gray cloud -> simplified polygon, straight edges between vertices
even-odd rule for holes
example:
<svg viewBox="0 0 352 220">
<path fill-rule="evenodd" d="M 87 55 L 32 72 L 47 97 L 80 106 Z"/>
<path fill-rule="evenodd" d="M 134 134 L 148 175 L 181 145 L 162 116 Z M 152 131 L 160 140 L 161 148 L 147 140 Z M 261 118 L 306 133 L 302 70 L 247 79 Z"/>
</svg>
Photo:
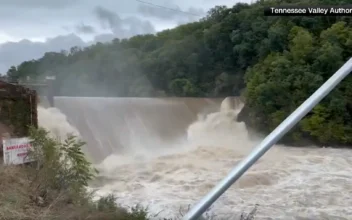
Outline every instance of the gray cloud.
<svg viewBox="0 0 352 220">
<path fill-rule="evenodd" d="M 95 7 L 94 12 L 96 17 L 102 25 L 102 26 L 111 31 L 111 33 L 99 34 L 93 26 L 82 23 L 71 28 L 67 24 L 60 27 L 68 31 L 74 31 L 78 34 L 92 34 L 97 33 L 92 42 L 84 42 L 79 36 L 74 34 L 62 35 L 48 39 L 44 42 L 35 42 L 28 40 L 22 40 L 18 42 L 9 42 L 0 44 L 0 73 L 5 73 L 11 65 L 17 65 L 26 60 L 36 59 L 41 57 L 48 51 L 58 52 L 62 50 L 68 50 L 74 46 L 84 47 L 96 42 L 107 42 L 117 37 L 122 38 L 130 37 L 137 34 L 154 33 L 155 31 L 154 26 L 149 21 L 145 21 L 133 16 L 122 18 L 116 13 L 101 7 Z"/>
<path fill-rule="evenodd" d="M 117 37 L 113 34 L 101 34 L 94 37 L 94 42 L 99 42 L 104 43 L 112 41 L 112 40 Z"/>
<path fill-rule="evenodd" d="M 142 15 L 150 17 L 154 17 L 162 19 L 181 21 L 192 21 L 197 20 L 204 16 L 205 14 L 204 10 L 200 8 L 190 7 L 189 8 L 185 10 L 180 7 L 177 5 L 170 2 L 167 3 L 162 5 L 157 5 L 150 3 L 146 4 L 142 3 L 138 6 L 138 10 Z"/>
<path fill-rule="evenodd" d="M 131 16 L 124 18 L 122 18 L 116 13 L 101 7 L 97 7 L 94 11 L 96 16 L 102 25 L 113 33 L 97 34 L 92 42 L 85 42 L 78 36 L 74 34 L 62 35 L 48 39 L 44 42 L 33 42 L 29 40 L 24 40 L 17 42 L 9 42 L 0 44 L 0 73 L 5 73 L 11 65 L 17 65 L 26 60 L 36 59 L 41 57 L 48 51 L 58 52 L 62 50 L 68 50 L 72 47 L 77 46 L 82 47 L 90 45 L 96 42 L 107 42 L 112 40 L 117 37 L 122 38 L 130 37 L 134 35 L 148 33 L 154 33 L 155 30 L 152 24 L 148 21 L 143 21 L 137 17 Z M 93 34 L 97 32 L 93 26 L 82 23 L 75 26 L 73 31 L 86 34 Z M 67 30 L 73 29 L 67 26 L 63 26 Z"/>
<path fill-rule="evenodd" d="M 134 35 L 150 33 L 154 33 L 155 29 L 151 22 L 142 20 L 137 17 L 133 16 L 129 16 L 125 18 L 121 18 L 118 14 L 102 7 L 97 7 L 93 10 L 99 20 L 103 28 L 110 29 L 115 36 L 121 38 L 126 38 L 130 37 Z"/>
<path fill-rule="evenodd" d="M 89 45 L 84 42 L 81 38 L 73 34 L 63 36 L 58 36 L 54 38 L 49 39 L 45 42 L 33 42 L 29 40 L 24 40 L 17 42 L 11 42 L 0 44 L 0 73 L 5 73 L 11 65 L 17 65 L 26 60 L 36 59 L 42 57 L 47 51 L 59 52 L 62 50 L 68 50 L 74 46 L 79 46 L 81 47 Z"/>
<path fill-rule="evenodd" d="M 4 41 L 8 39 L 24 39 L 17 42 L 7 42 L 0 44 L 0 73 L 5 73 L 11 65 L 17 65 L 26 60 L 37 59 L 44 55 L 45 52 L 67 50 L 74 46 L 78 46 L 83 47 L 95 42 L 105 42 L 110 41 L 116 37 L 121 38 L 129 37 L 137 34 L 150 33 L 154 33 L 156 28 L 159 30 L 173 27 L 177 24 L 193 21 L 199 17 L 190 15 L 191 14 L 200 14 L 212 7 L 225 4 L 230 6 L 239 1 L 248 2 L 251 0 L 177 0 L 177 5 L 171 3 L 173 0 L 143 0 L 178 10 L 186 11 L 190 14 L 160 8 L 149 5 L 142 4 L 134 0 L 128 0 L 124 1 L 116 0 L 13 0 L 0 0 L 0 40 Z M 45 42 L 35 42 L 26 39 L 39 39 Z M 43 40 L 49 36 L 57 36 L 50 39 Z M 73 32 L 77 34 L 69 34 Z"/>
<path fill-rule="evenodd" d="M 99 6 L 94 9 L 94 12 L 98 18 L 101 22 L 103 26 L 107 24 L 111 27 L 109 28 L 113 28 L 116 26 L 121 26 L 121 18 L 115 13 L 100 6 Z"/>
<path fill-rule="evenodd" d="M 96 32 L 94 27 L 90 25 L 87 25 L 83 23 L 80 24 L 75 27 L 75 29 L 78 33 L 87 34 L 94 34 Z"/>
<path fill-rule="evenodd" d="M 0 0 L 0 5 L 3 6 L 14 6 L 18 7 L 35 8 L 63 8 L 71 6 L 79 2 L 81 0 L 60 0 L 56 1 L 52 0 Z"/>
</svg>

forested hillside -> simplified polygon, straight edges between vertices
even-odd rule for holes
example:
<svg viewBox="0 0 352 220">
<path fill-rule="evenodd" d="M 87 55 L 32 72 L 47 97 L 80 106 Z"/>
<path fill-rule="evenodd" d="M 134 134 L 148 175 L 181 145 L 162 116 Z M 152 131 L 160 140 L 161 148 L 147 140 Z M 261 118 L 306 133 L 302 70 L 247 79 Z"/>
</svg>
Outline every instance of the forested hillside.
<svg viewBox="0 0 352 220">
<path fill-rule="evenodd" d="M 238 95 L 243 94 L 246 98 L 246 105 L 243 117 L 248 125 L 266 133 L 276 126 L 344 63 L 352 55 L 352 26 L 351 17 L 263 17 L 263 9 L 265 5 L 280 5 L 297 4 L 308 5 L 349 4 L 350 0 L 282 0 L 280 1 L 260 1 L 254 4 L 237 4 L 230 8 L 219 6 L 210 10 L 207 16 L 200 21 L 184 25 L 152 35 L 135 36 L 129 39 L 116 39 L 107 45 L 101 43 L 85 48 L 76 48 L 60 53 L 46 53 L 42 59 L 25 62 L 9 70 L 8 75 L 13 78 L 36 77 L 46 75 L 55 75 L 57 79 L 56 95 L 75 96 L 191 96 L 208 97 Z M 315 140 L 322 144 L 352 144 L 352 77 L 349 77 L 327 98 L 288 135 L 287 141 L 298 143 L 305 139 Z"/>
</svg>

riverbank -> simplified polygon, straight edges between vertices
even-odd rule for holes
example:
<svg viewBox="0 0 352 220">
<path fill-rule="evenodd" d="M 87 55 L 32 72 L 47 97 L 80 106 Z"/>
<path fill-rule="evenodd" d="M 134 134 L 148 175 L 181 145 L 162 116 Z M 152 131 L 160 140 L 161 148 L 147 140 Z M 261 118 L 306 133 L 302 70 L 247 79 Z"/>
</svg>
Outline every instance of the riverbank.
<svg viewBox="0 0 352 220">
<path fill-rule="evenodd" d="M 81 150 L 83 143 L 73 138 L 68 138 L 65 142 L 61 143 L 49 137 L 48 133 L 41 129 L 37 130 L 32 129 L 31 133 L 33 149 L 31 156 L 35 157 L 37 162 L 33 164 L 17 166 L 8 166 L 0 165 L 0 220 L 79 220 L 83 219 L 92 220 L 150 220 L 148 219 L 173 220 L 170 218 L 160 218 L 154 213 L 149 213 L 147 209 L 137 205 L 129 209 L 116 205 L 117 198 L 110 194 L 94 200 L 94 194 L 87 191 L 88 182 L 94 179 L 96 172 L 85 158 Z M 254 220 L 254 213 L 244 214 L 240 218 L 240 220 Z M 184 213 L 179 213 L 180 217 L 175 219 L 180 219 Z M 217 219 L 215 218 L 209 216 L 209 219 Z M 4 164 L 1 160 L 0 164 Z"/>
<path fill-rule="evenodd" d="M 294 128 L 289 131 L 285 136 L 278 141 L 278 144 L 293 147 L 312 147 L 312 146 L 320 148 L 328 147 L 331 148 L 348 149 L 352 149 L 352 145 L 339 143 L 340 142 L 322 142 L 308 134 L 303 132 L 300 128 L 304 121 L 300 120 Z M 272 131 L 282 122 L 286 119 L 284 116 L 282 120 L 277 122 L 277 126 L 270 129 L 264 126 L 266 124 L 261 124 L 256 121 L 251 114 L 251 109 L 245 104 L 239 113 L 237 117 L 237 121 L 244 123 L 248 132 L 250 136 L 265 138 Z"/>
<path fill-rule="evenodd" d="M 1 177 L 0 186 L 0 219 L 5 220 L 60 220 L 64 219 L 71 220 L 78 219 L 123 220 L 142 220 L 146 219 L 147 211 L 142 209 L 137 209 L 130 212 L 125 209 L 117 207 L 113 200 L 108 197 L 102 198 L 95 203 L 91 201 L 88 194 L 84 195 L 80 198 L 74 197 L 68 192 L 64 192 L 56 190 L 52 190 L 45 192 L 39 192 L 37 187 L 41 184 L 36 181 L 32 181 L 33 176 L 28 175 L 33 172 L 30 167 L 8 167 L 0 166 L 0 173 Z"/>
</svg>

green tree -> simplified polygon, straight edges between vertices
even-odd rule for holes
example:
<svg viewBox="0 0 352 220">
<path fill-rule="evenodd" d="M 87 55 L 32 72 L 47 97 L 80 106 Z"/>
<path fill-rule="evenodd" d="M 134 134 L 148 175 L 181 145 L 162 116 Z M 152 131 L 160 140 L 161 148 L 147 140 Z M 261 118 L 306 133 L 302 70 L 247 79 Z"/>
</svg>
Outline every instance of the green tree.
<svg viewBox="0 0 352 220">
<path fill-rule="evenodd" d="M 7 75 L 8 79 L 12 82 L 14 82 L 18 81 L 18 80 L 21 76 L 17 70 L 18 69 L 14 66 L 11 66 L 9 70 L 7 71 Z"/>
<path fill-rule="evenodd" d="M 172 93 L 176 96 L 197 96 L 198 92 L 194 85 L 188 80 L 186 79 L 174 79 L 170 84 L 170 89 Z"/>
<path fill-rule="evenodd" d="M 246 123 L 261 132 L 268 132 L 275 127 L 339 68 L 352 55 L 352 18 L 341 16 L 329 17 L 325 16 L 315 17 L 294 16 L 290 17 L 264 17 L 263 12 L 264 6 L 279 5 L 330 5 L 349 4 L 348 0 L 272 0 L 268 1 L 258 1 L 252 4 L 239 3 L 231 7 L 219 6 L 212 8 L 205 17 L 196 22 L 186 24 L 151 35 L 151 34 L 134 36 L 129 39 L 116 39 L 109 43 L 98 43 L 85 48 L 72 47 L 68 52 L 49 52 L 39 59 L 25 62 L 10 69 L 8 75 L 21 79 L 27 76 L 34 78 L 49 75 L 56 75 L 56 86 L 55 95 L 78 96 L 191 96 L 218 97 L 240 95 L 243 90 L 246 98 Z M 323 144 L 336 143 L 352 144 L 348 134 L 351 128 L 351 84 L 348 79 L 321 103 L 322 110 L 312 112 L 288 135 L 287 142 L 296 143 L 309 139 Z M 322 112 L 330 112 L 318 128 L 315 122 Z M 324 131 L 323 126 L 331 128 L 329 136 Z"/>
</svg>

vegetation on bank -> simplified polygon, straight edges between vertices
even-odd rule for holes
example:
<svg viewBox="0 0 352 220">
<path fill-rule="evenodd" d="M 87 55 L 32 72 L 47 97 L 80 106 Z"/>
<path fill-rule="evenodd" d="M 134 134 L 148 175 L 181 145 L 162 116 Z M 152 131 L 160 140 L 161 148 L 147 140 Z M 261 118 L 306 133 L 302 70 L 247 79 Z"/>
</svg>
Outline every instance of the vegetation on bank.
<svg viewBox="0 0 352 220">
<path fill-rule="evenodd" d="M 9 84 L 0 80 L 0 136 L 2 132 L 10 134 L 11 136 L 15 136 L 20 137 L 28 135 L 28 125 L 37 126 L 37 110 L 36 112 L 37 104 L 36 100 L 37 94 L 34 90 L 27 89 L 21 86 Z"/>
<path fill-rule="evenodd" d="M 240 2 L 231 8 L 218 6 L 210 10 L 207 16 L 199 21 L 179 26 L 173 29 L 160 32 L 154 35 L 141 35 L 126 39 L 116 39 L 106 44 L 98 43 L 86 48 L 75 47 L 68 51 L 47 53 L 41 59 L 24 62 L 8 71 L 8 76 L 12 78 L 39 77 L 45 75 L 55 75 L 57 79 L 55 91 L 56 95 L 75 96 L 180 96 L 213 97 L 243 94 L 247 101 L 242 117 L 248 125 L 262 132 L 268 132 L 276 126 L 339 68 L 352 54 L 352 17 L 305 17 L 301 16 L 283 17 L 263 17 L 263 7 L 270 5 L 326 5 L 349 4 L 350 0 L 268 0 L 249 5 Z M 304 140 L 309 139 L 325 145 L 329 144 L 352 145 L 352 78 L 349 77 L 305 118 L 285 139 L 292 144 L 300 144 Z"/>
<path fill-rule="evenodd" d="M 1 180 L 0 185 L 0 219 L 7 220 L 58 220 L 65 219 L 72 220 L 76 219 L 129 220 L 142 220 L 147 219 L 145 210 L 141 209 L 137 209 L 131 212 L 116 206 L 115 201 L 111 197 L 103 198 L 93 203 L 92 196 L 86 189 L 87 183 L 95 176 L 95 171 L 90 164 L 85 158 L 81 150 L 83 143 L 73 137 L 69 137 L 66 141 L 62 143 L 50 137 L 46 131 L 42 129 L 37 130 L 32 128 L 29 134 L 33 140 L 32 144 L 33 148 L 30 155 L 35 158 L 37 162 L 26 166 L 16 166 L 0 167 Z"/>
<path fill-rule="evenodd" d="M 93 180 L 97 172 L 86 159 L 80 148 L 85 144 L 71 135 L 66 140 L 62 142 L 49 136 L 48 132 L 41 128 L 40 129 L 30 128 L 30 135 L 33 147 L 29 155 L 37 161 L 29 165 L 17 166 L 6 166 L 0 165 L 0 173 L 1 177 L 0 186 L 0 220 L 7 220 L 88 220 L 147 220 L 151 217 L 147 209 L 140 206 L 133 207 L 129 210 L 118 206 L 116 203 L 116 199 L 112 194 L 97 200 L 93 200 L 94 193 L 88 192 L 87 188 L 89 181 Z M 251 213 L 240 216 L 238 220 L 253 220 L 255 215 L 256 207 Z M 210 219 L 217 219 L 210 216 Z"/>
</svg>

